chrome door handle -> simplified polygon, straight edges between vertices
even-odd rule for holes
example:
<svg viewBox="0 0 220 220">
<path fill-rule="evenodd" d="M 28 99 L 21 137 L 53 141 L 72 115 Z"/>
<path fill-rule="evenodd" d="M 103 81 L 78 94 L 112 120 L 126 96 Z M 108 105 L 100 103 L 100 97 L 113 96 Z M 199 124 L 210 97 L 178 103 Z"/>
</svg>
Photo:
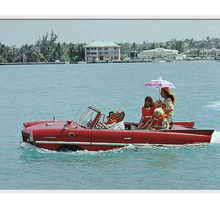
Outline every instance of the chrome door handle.
<svg viewBox="0 0 220 220">
<path fill-rule="evenodd" d="M 74 137 L 76 135 L 73 133 L 69 133 L 70 138 L 71 137 Z"/>
<path fill-rule="evenodd" d="M 131 140 L 131 138 L 129 137 L 125 138 L 123 139 L 125 140 Z"/>
</svg>

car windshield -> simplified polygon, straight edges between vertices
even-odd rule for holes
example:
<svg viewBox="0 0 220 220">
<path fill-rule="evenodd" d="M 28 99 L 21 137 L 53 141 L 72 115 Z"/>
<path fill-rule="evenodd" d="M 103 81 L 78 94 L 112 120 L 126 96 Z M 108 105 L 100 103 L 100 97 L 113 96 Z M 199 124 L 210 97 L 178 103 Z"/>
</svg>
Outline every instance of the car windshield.
<svg viewBox="0 0 220 220">
<path fill-rule="evenodd" d="M 88 108 L 82 116 L 77 120 L 76 121 L 77 124 L 81 126 L 86 128 L 90 128 L 90 127 L 94 121 L 94 120 L 96 117 L 98 113 L 99 112 L 97 112 L 94 110 L 90 108 Z"/>
<path fill-rule="evenodd" d="M 105 115 L 103 114 L 101 114 L 94 127 L 94 129 L 103 129 L 103 125 L 105 117 Z"/>
</svg>

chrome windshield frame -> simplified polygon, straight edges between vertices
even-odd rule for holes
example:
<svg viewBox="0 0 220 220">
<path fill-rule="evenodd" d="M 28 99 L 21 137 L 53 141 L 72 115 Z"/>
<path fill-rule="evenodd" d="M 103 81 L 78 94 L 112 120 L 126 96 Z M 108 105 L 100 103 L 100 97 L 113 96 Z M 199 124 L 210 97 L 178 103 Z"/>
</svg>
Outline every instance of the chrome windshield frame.
<svg viewBox="0 0 220 220">
<path fill-rule="evenodd" d="M 105 115 L 106 114 L 100 114 L 100 115 L 93 128 L 94 129 L 103 129 L 104 128 L 103 123 L 104 125 Z M 100 123 L 100 125 L 97 124 Z"/>
<path fill-rule="evenodd" d="M 82 127 L 89 129 L 93 128 L 93 127 L 96 123 L 96 122 L 98 119 L 101 113 L 99 110 L 91 106 L 89 106 L 86 110 L 82 115 L 82 116 L 77 119 L 76 122 L 76 123 Z"/>
</svg>

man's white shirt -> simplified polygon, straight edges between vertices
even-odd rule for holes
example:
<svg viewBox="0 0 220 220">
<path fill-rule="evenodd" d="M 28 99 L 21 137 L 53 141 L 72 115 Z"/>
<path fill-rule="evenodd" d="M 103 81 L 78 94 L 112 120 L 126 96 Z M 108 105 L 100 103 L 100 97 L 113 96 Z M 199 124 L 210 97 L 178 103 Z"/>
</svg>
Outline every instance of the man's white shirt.
<svg viewBox="0 0 220 220">
<path fill-rule="evenodd" d="M 125 130 L 125 128 L 124 121 L 120 121 L 122 122 L 116 122 L 110 125 L 108 125 L 111 130 Z"/>
</svg>

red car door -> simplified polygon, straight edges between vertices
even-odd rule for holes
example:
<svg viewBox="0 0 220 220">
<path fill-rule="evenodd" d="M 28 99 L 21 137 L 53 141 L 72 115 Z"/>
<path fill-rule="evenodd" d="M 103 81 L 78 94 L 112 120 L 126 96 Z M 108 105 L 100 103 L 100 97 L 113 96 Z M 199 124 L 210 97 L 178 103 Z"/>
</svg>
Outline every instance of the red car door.
<svg viewBox="0 0 220 220">
<path fill-rule="evenodd" d="M 91 129 L 65 129 L 67 130 L 62 130 L 60 135 L 60 139 L 65 141 L 64 144 L 65 146 L 65 143 L 69 145 L 77 146 L 85 150 L 91 150 L 91 144 L 90 146 L 91 140 Z"/>
<path fill-rule="evenodd" d="M 92 131 L 91 146 L 91 150 L 93 151 L 102 150 L 106 150 L 121 147 L 123 147 L 127 145 L 132 144 L 132 131 L 126 130 L 115 130 L 97 129 L 93 129 Z"/>
</svg>

